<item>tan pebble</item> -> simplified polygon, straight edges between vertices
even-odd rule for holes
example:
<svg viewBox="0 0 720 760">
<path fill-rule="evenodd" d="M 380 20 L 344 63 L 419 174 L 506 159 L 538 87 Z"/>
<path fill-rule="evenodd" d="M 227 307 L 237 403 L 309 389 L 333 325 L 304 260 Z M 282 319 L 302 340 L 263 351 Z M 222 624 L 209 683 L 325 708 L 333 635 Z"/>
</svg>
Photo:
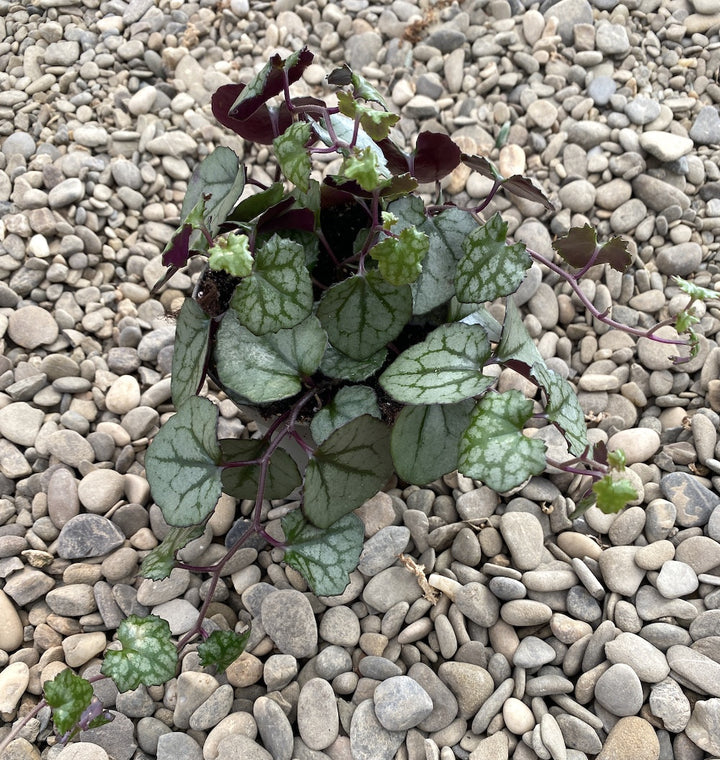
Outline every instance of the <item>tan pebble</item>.
<svg viewBox="0 0 720 760">
<path fill-rule="evenodd" d="M 502 713 L 506 727 L 514 734 L 519 736 L 527 731 L 531 731 L 534 727 L 535 723 L 535 719 L 533 714 L 529 707 L 523 702 L 517 698 L 511 697 L 503 704 Z"/>
<path fill-rule="evenodd" d="M 637 428 L 639 429 L 623 430 L 618 432 L 611 436 L 608 442 L 609 451 L 620 449 L 624 451 L 627 464 L 647 461 L 657 452 L 661 444 L 660 437 L 657 432 L 649 428 Z"/>
<path fill-rule="evenodd" d="M 253 655 L 247 652 L 243 652 L 225 671 L 228 682 L 233 686 L 237 688 L 249 686 L 259 681 L 262 676 L 263 670 L 263 662 Z"/>
<path fill-rule="evenodd" d="M 570 645 L 592 632 L 592 628 L 589 623 L 576 620 L 562 613 L 554 612 L 550 622 L 550 628 L 557 639 L 566 645 Z"/>
<path fill-rule="evenodd" d="M 675 547 L 669 540 L 661 540 L 639 548 L 635 556 L 635 563 L 644 570 L 659 570 L 665 562 L 674 558 L 675 554 Z"/>
<path fill-rule="evenodd" d="M 11 653 L 20 647 L 23 641 L 23 626 L 12 600 L 0 589 L 0 620 L 2 623 L 0 626 L 0 650 Z"/>
<path fill-rule="evenodd" d="M 14 712 L 19 701 L 25 692 L 29 682 L 30 672 L 26 663 L 19 661 L 8 665 L 0 671 L 0 713 L 14 713 Z"/>
<path fill-rule="evenodd" d="M 96 632 L 76 634 L 68 637 L 62 642 L 66 663 L 71 667 L 76 668 L 86 663 L 96 655 L 102 652 L 105 648 L 107 641 L 104 633 L 97 630 Z"/>
<path fill-rule="evenodd" d="M 557 535 L 557 543 L 558 547 L 571 557 L 576 558 L 590 557 L 597 560 L 602 552 L 602 547 L 594 540 L 589 536 L 571 531 L 567 531 Z"/>
<path fill-rule="evenodd" d="M 660 745 L 654 728 L 647 720 L 634 716 L 620 718 L 608 735 L 604 745 L 596 760 L 624 760 L 628 758 L 635 760 L 658 760 L 660 753 Z"/>
</svg>

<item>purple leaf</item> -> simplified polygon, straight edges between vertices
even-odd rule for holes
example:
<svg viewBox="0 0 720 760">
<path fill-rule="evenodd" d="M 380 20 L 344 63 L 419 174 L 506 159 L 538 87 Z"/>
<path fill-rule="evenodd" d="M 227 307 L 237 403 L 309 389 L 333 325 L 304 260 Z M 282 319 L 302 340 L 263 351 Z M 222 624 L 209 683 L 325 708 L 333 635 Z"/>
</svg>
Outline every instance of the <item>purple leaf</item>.
<svg viewBox="0 0 720 760">
<path fill-rule="evenodd" d="M 489 179 L 494 180 L 501 177 L 493 165 L 485 157 L 477 155 L 462 154 L 462 162 L 470 168 Z"/>
<path fill-rule="evenodd" d="M 618 237 L 611 238 L 607 243 L 602 246 L 598 247 L 596 233 L 590 225 L 585 225 L 581 228 L 573 227 L 566 236 L 555 241 L 552 246 L 564 260 L 573 267 L 580 268 L 608 263 L 611 267 L 620 272 L 624 272 L 631 261 L 631 255 L 627 247 L 627 242 Z"/>
<path fill-rule="evenodd" d="M 382 151 L 387 163 L 388 169 L 394 174 L 399 175 L 404 174 L 409 172 L 410 168 L 408 157 L 391 139 L 385 138 L 377 143 Z"/>
<path fill-rule="evenodd" d="M 516 196 L 541 204 L 549 211 L 554 211 L 554 206 L 547 198 L 542 190 L 534 185 L 529 178 L 519 175 L 514 175 L 503 181 L 502 188 L 506 191 Z"/>
<path fill-rule="evenodd" d="M 264 233 L 268 233 L 280 230 L 296 230 L 312 232 L 315 228 L 315 216 L 310 209 L 303 208 L 301 209 L 291 209 L 282 215 L 277 217 L 264 223 L 261 221 L 257 228 Z"/>
<path fill-rule="evenodd" d="M 230 114 L 230 108 L 245 88 L 245 84 L 228 84 L 220 87 L 212 96 L 211 101 L 213 114 L 219 122 L 245 139 L 259 144 L 270 145 L 274 138 L 285 131 L 292 122 L 292 117 L 285 103 L 271 110 L 265 104 L 261 104 L 248 118 L 242 119 Z"/>
<path fill-rule="evenodd" d="M 448 136 L 441 133 L 426 132 L 418 134 L 411 173 L 420 183 L 437 182 L 450 173 L 460 164 L 462 155 L 459 147 Z"/>
<path fill-rule="evenodd" d="M 189 242 L 193 229 L 191 225 L 186 224 L 174 235 L 162 256 L 162 263 L 166 266 L 173 266 L 177 269 L 178 268 L 184 267 L 189 257 Z"/>
<path fill-rule="evenodd" d="M 286 72 L 289 84 L 291 84 L 298 80 L 312 61 L 314 56 L 306 47 L 284 60 L 277 54 L 273 55 L 263 69 L 248 86 L 248 92 L 243 92 L 230 108 L 230 114 L 241 120 L 246 119 L 268 100 L 282 92 L 284 88 Z"/>
</svg>

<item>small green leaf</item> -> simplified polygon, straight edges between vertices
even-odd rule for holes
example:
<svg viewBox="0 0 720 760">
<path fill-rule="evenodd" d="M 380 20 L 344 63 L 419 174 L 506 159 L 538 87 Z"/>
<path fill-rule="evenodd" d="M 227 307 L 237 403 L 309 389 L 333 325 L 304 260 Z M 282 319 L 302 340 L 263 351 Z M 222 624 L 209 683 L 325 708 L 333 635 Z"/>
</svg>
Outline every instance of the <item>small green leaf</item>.
<svg viewBox="0 0 720 760">
<path fill-rule="evenodd" d="M 429 248 L 429 237 L 411 226 L 402 230 L 397 237 L 387 236 L 369 250 L 370 255 L 379 262 L 379 269 L 384 279 L 389 283 L 397 286 L 414 282 L 422 271 L 421 261 L 425 258 Z"/>
<path fill-rule="evenodd" d="M 708 300 L 716 300 L 720 299 L 720 293 L 697 285 L 678 276 L 673 275 L 671 279 L 676 286 L 693 300 L 705 301 Z"/>
<path fill-rule="evenodd" d="M 360 125 L 373 140 L 379 141 L 388 137 L 390 129 L 399 121 L 400 116 L 385 110 L 380 110 L 359 102 L 350 93 L 339 91 L 337 95 L 340 112 L 348 117 L 360 119 Z"/>
<path fill-rule="evenodd" d="M 567 235 L 553 242 L 553 247 L 566 262 L 575 268 L 584 268 L 590 264 L 595 265 L 608 263 L 615 271 L 624 272 L 630 264 L 632 258 L 627 246 L 627 242 L 619 237 L 612 238 L 602 246 L 598 246 L 596 232 L 591 226 L 586 224 L 581 228 L 576 227 L 571 228 Z"/>
<path fill-rule="evenodd" d="M 305 147 L 310 138 L 311 130 L 309 124 L 302 122 L 295 122 L 281 135 L 273 140 L 276 158 L 285 177 L 305 193 L 309 188 L 309 180 L 312 167 L 310 158 Z"/>
<path fill-rule="evenodd" d="M 433 331 L 420 343 L 415 344 L 399 355 L 380 377 L 379 381 L 384 390 L 397 401 L 408 404 L 438 404 L 451 403 L 482 394 L 495 380 L 482 374 L 482 368 L 490 356 L 490 344 L 484 331 L 480 326 L 455 323 L 442 326 Z"/>
<path fill-rule="evenodd" d="M 193 299 L 189 298 L 184 301 L 177 319 L 175 343 L 172 361 L 171 388 L 174 407 L 179 408 L 198 392 L 204 376 L 206 358 L 209 344 L 211 319 Z"/>
<path fill-rule="evenodd" d="M 374 390 L 366 386 L 344 386 L 337 393 L 329 405 L 319 411 L 314 417 L 311 424 L 311 433 L 316 444 L 320 445 L 329 437 L 331 433 L 353 419 L 364 414 L 369 414 L 374 417 L 380 419 L 381 415 Z"/>
<path fill-rule="evenodd" d="M 696 324 L 701 320 L 691 311 L 685 310 L 678 313 L 676 317 L 675 328 L 679 334 L 688 331 L 688 332 L 692 331 L 692 325 Z"/>
<path fill-rule="evenodd" d="M 391 436 L 391 448 L 392 456 L 398 476 L 409 483 L 424 485 L 458 468 L 459 443 L 462 435 L 468 426 L 474 402 L 468 399 L 455 404 L 436 404 L 425 406 L 405 406 L 396 419 Z"/>
<path fill-rule="evenodd" d="M 152 549 L 142 562 L 140 573 L 143 577 L 156 581 L 161 580 L 168 577 L 175 565 L 175 557 L 178 551 L 185 547 L 189 542 L 204 534 L 204 525 L 191 525 L 184 527 L 171 527 L 168 533 L 159 545 Z"/>
<path fill-rule="evenodd" d="M 327 345 L 327 337 L 318 320 L 312 315 L 294 327 L 260 336 L 254 334 L 240 323 L 234 310 L 230 310 L 223 319 L 216 338 L 215 354 L 218 376 L 222 384 L 253 404 L 264 404 L 293 396 L 301 390 L 303 377 L 312 375 L 319 366 Z"/>
<path fill-rule="evenodd" d="M 481 480 L 492 489 L 499 492 L 507 491 L 519 485 L 532 475 L 537 475 L 544 471 L 546 465 L 544 441 L 526 438 L 521 432 L 524 424 L 532 416 L 533 402 L 515 389 L 504 393 L 486 395 L 476 406 L 472 414 L 471 423 L 461 439 L 458 468 L 464 475 Z"/>
<path fill-rule="evenodd" d="M 626 461 L 626 455 L 622 449 L 616 449 L 607 452 L 607 457 L 608 465 L 613 469 L 621 472 L 625 469 Z"/>
<path fill-rule="evenodd" d="M 576 456 L 581 456 L 588 446 L 587 431 L 583 410 L 580 406 L 575 390 L 569 382 L 547 367 L 544 362 L 536 362 L 531 369 L 531 376 L 536 379 L 547 395 L 547 402 L 545 411 L 549 419 L 558 425 L 567 441 L 570 452 Z"/>
<path fill-rule="evenodd" d="M 335 379 L 349 380 L 355 382 L 361 382 L 378 371 L 384 363 L 387 355 L 387 350 L 382 349 L 364 360 L 354 359 L 335 349 L 332 345 L 328 345 L 320 366 L 320 371 L 328 377 Z"/>
<path fill-rule="evenodd" d="M 160 508 L 167 523 L 172 526 L 187 526 L 203 522 L 213 510 L 221 494 L 220 451 L 216 435 L 218 409 L 209 399 L 193 396 L 182 407 L 160 430 L 148 448 L 145 459 L 146 474 L 155 502 Z"/>
<path fill-rule="evenodd" d="M 597 498 L 597 506 L 604 514 L 610 514 L 618 512 L 625 507 L 627 503 L 637 498 L 637 493 L 631 482 L 626 478 L 615 479 L 609 473 L 592 485 L 592 490 Z"/>
<path fill-rule="evenodd" d="M 316 595 L 331 596 L 342 594 L 349 582 L 349 573 L 355 569 L 363 547 L 364 531 L 363 523 L 356 515 L 350 514 L 344 516 L 327 529 L 321 530 L 306 521 L 300 510 L 294 510 L 282 518 L 282 526 L 286 539 L 285 562 L 303 575 Z"/>
<path fill-rule="evenodd" d="M 339 173 L 346 178 L 355 180 L 363 190 L 370 192 L 374 191 L 383 183 L 384 179 L 381 175 L 376 153 L 368 147 L 357 150 L 351 155 L 347 156 L 343 162 Z"/>
<path fill-rule="evenodd" d="M 390 452 L 390 435 L 387 426 L 382 422 L 369 415 L 364 415 L 351 421 L 333 432 L 314 453 L 306 469 L 304 510 L 306 517 L 317 527 L 325 529 L 375 495 L 392 475 L 393 468 Z"/>
<path fill-rule="evenodd" d="M 531 264 L 531 260 L 523 243 L 509 245 L 505 243 L 508 225 L 502 219 L 498 212 L 485 225 L 474 230 L 463 240 L 462 249 L 464 254 L 457 266 L 456 282 L 457 296 L 460 301 L 478 303 L 491 300 L 514 293 L 518 288 Z"/>
<path fill-rule="evenodd" d="M 370 271 L 364 276 L 353 276 L 329 288 L 323 295 L 316 314 L 327 332 L 331 345 L 354 359 L 365 360 L 382 349 L 399 335 L 411 316 L 412 298 L 409 286 L 405 285 L 397 287 L 385 282 L 378 271 Z"/>
<path fill-rule="evenodd" d="M 103 674 L 112 678 L 120 692 L 136 689 L 140 684 L 147 686 L 164 684 L 175 676 L 178 659 L 177 649 L 171 638 L 170 627 L 166 620 L 154 615 L 143 617 L 131 615 L 120 623 L 116 635 L 122 646 L 121 650 L 107 650 L 101 670 Z"/>
<path fill-rule="evenodd" d="M 302 480 L 297 465 L 290 455 L 281 448 L 277 448 L 272 454 L 267 472 L 263 499 L 281 499 L 286 497 L 302 484 Z M 253 499 L 257 497 L 260 472 L 260 464 L 239 467 L 224 467 L 222 473 L 223 491 L 238 499 Z M 248 461 L 259 459 L 267 448 L 267 443 L 261 440 L 221 439 L 220 444 L 223 456 L 223 462 Z"/>
<path fill-rule="evenodd" d="M 188 182 L 188 188 L 181 208 L 181 220 L 187 219 L 200 201 L 206 198 L 202 216 L 211 236 L 215 236 L 242 193 L 244 188 L 244 171 L 241 170 L 238 157 L 230 148 L 219 146 L 196 166 Z"/>
<path fill-rule="evenodd" d="M 252 274 L 241 281 L 235 290 L 230 306 L 236 311 L 242 324 L 257 336 L 294 327 L 311 313 L 313 301 L 312 282 L 305 263 L 304 247 L 295 242 L 274 234 L 266 243 L 257 250 Z"/>
<path fill-rule="evenodd" d="M 235 277 L 245 277 L 252 272 L 253 259 L 249 247 L 249 238 L 243 234 L 228 233 L 227 237 L 220 237 L 214 246 L 208 249 L 209 258 L 208 262 L 210 269 L 224 271 Z"/>
<path fill-rule="evenodd" d="M 72 731 L 80 719 L 82 714 L 90 704 L 94 693 L 91 684 L 85 679 L 73 673 L 71 669 L 67 668 L 56 675 L 54 679 L 45 682 L 43 687 L 47 703 L 53 708 L 52 717 L 57 732 L 62 735 Z"/>
<path fill-rule="evenodd" d="M 250 629 L 240 634 L 227 630 L 214 630 L 207 639 L 199 644 L 197 649 L 200 656 L 200 663 L 204 668 L 213 665 L 217 666 L 219 672 L 226 670 L 243 652 L 250 636 Z"/>
</svg>

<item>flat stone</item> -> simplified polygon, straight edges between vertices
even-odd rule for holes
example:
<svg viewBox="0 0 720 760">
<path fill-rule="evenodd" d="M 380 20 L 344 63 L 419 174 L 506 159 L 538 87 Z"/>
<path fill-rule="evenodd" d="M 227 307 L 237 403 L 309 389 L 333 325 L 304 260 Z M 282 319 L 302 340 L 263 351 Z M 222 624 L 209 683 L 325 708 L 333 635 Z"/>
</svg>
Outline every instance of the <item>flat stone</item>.
<svg viewBox="0 0 720 760">
<path fill-rule="evenodd" d="M 500 609 L 500 603 L 487 586 L 480 583 L 472 582 L 465 585 L 456 592 L 454 602 L 458 609 L 469 619 L 481 626 L 490 627 L 497 621 Z"/>
<path fill-rule="evenodd" d="M 609 661 L 613 664 L 623 663 L 629 665 L 641 680 L 650 683 L 655 683 L 664 680 L 669 672 L 670 668 L 663 653 L 646 640 L 635 634 L 627 632 L 621 632 L 611 641 L 605 644 L 605 653 Z"/>
<path fill-rule="evenodd" d="M 5 713 L 10 714 L 14 712 L 18 703 L 25 692 L 29 682 L 29 669 L 27 664 L 21 661 L 17 661 L 5 666 L 0 672 L 0 713 Z"/>
<path fill-rule="evenodd" d="M 693 476 L 687 473 L 679 472 L 673 472 L 663 476 L 660 482 L 661 489 L 665 497 L 673 503 L 677 511 L 676 522 L 683 527 L 693 527 L 706 525 L 712 512 L 720 503 L 720 496 L 704 486 Z"/>
<path fill-rule="evenodd" d="M 669 560 L 663 564 L 656 581 L 656 587 L 661 594 L 667 598 L 676 598 L 688 595 L 695 591 L 699 585 L 699 581 L 697 575 L 690 566 L 683 562 Z"/>
<path fill-rule="evenodd" d="M 695 703 L 690 719 L 685 728 L 685 732 L 694 744 L 714 756 L 720 755 L 720 699 L 715 698 L 708 700 L 700 700 Z"/>
<path fill-rule="evenodd" d="M 417 682 L 408 676 L 400 675 L 383 680 L 374 691 L 375 713 L 382 726 L 389 731 L 394 732 L 403 731 L 416 726 L 431 714 L 433 710 L 433 704 L 429 695 Z"/>
<path fill-rule="evenodd" d="M 112 522 L 100 515 L 83 513 L 71 518 L 63 527 L 58 537 L 56 545 L 58 556 L 64 559 L 76 559 L 103 556 L 124 544 L 125 536 Z"/>
<path fill-rule="evenodd" d="M 458 716 L 463 719 L 468 720 L 473 717 L 494 691 L 494 684 L 491 674 L 484 668 L 475 664 L 456 661 L 448 661 L 442 663 L 438 669 L 438 675 L 443 683 L 449 687 L 457 700 Z"/>
<path fill-rule="evenodd" d="M 28 304 L 10 313 L 7 324 L 7 333 L 11 340 L 19 346 L 31 350 L 43 345 L 52 344 L 59 336 L 59 326 L 50 312 L 38 306 Z"/>
<path fill-rule="evenodd" d="M 293 730 L 289 720 L 282 708 L 276 701 L 267 697 L 261 696 L 254 701 L 253 712 L 263 744 L 275 760 L 291 760 L 293 753 Z"/>
<path fill-rule="evenodd" d="M 337 739 L 339 730 L 339 719 L 335 695 L 331 685 L 324 678 L 312 678 L 303 685 L 298 698 L 297 715 L 297 721 L 299 734 L 306 746 L 313 750 L 323 750 L 330 746 Z"/>
<path fill-rule="evenodd" d="M 49 576 L 39 570 L 29 567 L 24 567 L 21 571 L 12 574 L 6 582 L 3 590 L 15 603 L 19 607 L 23 607 L 48 593 L 55 585 L 55 581 Z"/>
<path fill-rule="evenodd" d="M 644 462 L 651 458 L 659 449 L 661 444 L 660 437 L 657 432 L 649 428 L 640 428 L 629 430 L 623 430 L 616 433 L 608 440 L 608 450 L 622 449 L 625 454 L 627 464 Z"/>
<path fill-rule="evenodd" d="M 599 566 L 605 583 L 610 590 L 629 597 L 636 593 L 645 576 L 645 571 L 634 563 L 634 558 L 638 548 L 634 546 L 617 546 L 608 548 L 600 555 Z"/>
<path fill-rule="evenodd" d="M 8 653 L 12 653 L 22 645 L 23 641 L 23 626 L 19 616 L 12 602 L 4 591 L 0 589 L 0 620 L 4 621 L 0 629 L 0 649 Z"/>
<path fill-rule="evenodd" d="M 183 732 L 169 732 L 159 736 L 157 744 L 157 760 L 177 760 L 177 758 L 183 758 L 183 760 L 202 760 L 203 756 L 202 749 L 195 739 Z"/>
<path fill-rule="evenodd" d="M 680 543 L 677 548 L 675 558 L 678 561 L 688 564 L 696 574 L 705 573 L 720 565 L 720 544 L 707 536 L 691 536 Z"/>
<path fill-rule="evenodd" d="M 350 746 L 353 760 L 391 760 L 405 739 L 406 731 L 391 732 L 384 728 L 377 718 L 372 700 L 368 699 L 360 703 L 353 713 L 350 728 Z"/>
<path fill-rule="evenodd" d="M 404 601 L 411 603 L 422 596 L 422 591 L 414 575 L 403 567 L 389 567 L 371 578 L 364 588 L 362 596 L 364 602 L 379 612 L 385 613 L 399 601 Z"/>
<path fill-rule="evenodd" d="M 407 675 L 419 683 L 422 688 L 430 695 L 433 703 L 433 712 L 417 726 L 421 731 L 432 732 L 444 729 L 454 720 L 458 713 L 458 703 L 453 693 L 432 669 L 423 663 L 414 663 L 408 671 Z"/>
<path fill-rule="evenodd" d="M 513 558 L 513 564 L 520 570 L 534 570 L 542 560 L 544 549 L 544 537 L 542 525 L 535 515 L 528 512 L 507 512 L 501 516 L 500 530 Z"/>
<path fill-rule="evenodd" d="M 125 480 L 124 475 L 114 470 L 100 469 L 89 472 L 78 484 L 78 498 L 87 511 L 97 514 L 104 514 L 119 501 L 124 497 Z"/>
<path fill-rule="evenodd" d="M 676 134 L 655 130 L 648 130 L 641 133 L 639 137 L 640 145 L 643 149 L 655 157 L 664 162 L 669 162 L 674 161 L 687 154 L 693 150 L 693 140 Z"/>
<path fill-rule="evenodd" d="M 673 645 L 667 651 L 666 656 L 671 669 L 684 679 L 695 686 L 697 691 L 701 694 L 707 694 L 714 697 L 720 697 L 720 664 L 699 652 L 683 645 Z"/>
<path fill-rule="evenodd" d="M 621 758 L 631 758 L 635 760 L 658 760 L 660 753 L 660 745 L 654 728 L 648 721 L 635 716 L 621 717 L 611 729 L 601 751 L 597 756 L 595 760 L 621 760 Z"/>
<path fill-rule="evenodd" d="M 410 538 L 410 532 L 407 527 L 391 525 L 381 529 L 365 542 L 357 567 L 360 572 L 367 577 L 373 576 L 397 562 L 398 555 L 404 551 Z"/>
<path fill-rule="evenodd" d="M 639 711 L 643 703 L 643 696 L 642 685 L 639 678 L 630 666 L 623 663 L 619 663 L 610 666 L 598 679 L 595 685 L 594 694 L 598 702 L 607 710 L 613 714 L 620 717 L 634 715 Z"/>
<path fill-rule="evenodd" d="M 197 708 L 211 696 L 221 685 L 211 674 L 189 671 L 178 676 L 177 683 L 177 694 L 175 707 L 173 715 L 173 724 L 180 729 L 185 729 L 189 727 L 190 718 Z"/>
</svg>

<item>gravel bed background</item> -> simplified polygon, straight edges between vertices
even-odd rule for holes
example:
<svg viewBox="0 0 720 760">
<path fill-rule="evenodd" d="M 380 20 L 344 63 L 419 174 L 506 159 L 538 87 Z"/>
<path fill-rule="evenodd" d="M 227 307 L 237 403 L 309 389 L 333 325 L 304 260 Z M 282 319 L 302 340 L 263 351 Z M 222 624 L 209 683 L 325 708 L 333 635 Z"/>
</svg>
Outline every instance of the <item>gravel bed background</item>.
<svg viewBox="0 0 720 760">
<path fill-rule="evenodd" d="M 137 566 L 168 529 L 151 501 L 142 463 L 147 444 L 169 414 L 173 324 L 167 316 L 190 293 L 200 268 L 194 264 L 155 299 L 148 292 L 162 272 L 160 253 L 177 223 L 186 183 L 194 165 L 216 145 L 229 145 L 263 177 L 268 150 L 253 154 L 212 120 L 208 98 L 219 84 L 249 79 L 270 54 L 309 45 L 317 57 L 297 88 L 315 92 L 329 67 L 346 61 L 387 92 L 408 144 L 419 128 L 445 129 L 470 153 L 490 154 L 505 175 L 525 171 L 543 185 L 558 210 L 546 216 L 536 204 L 499 197 L 488 211 L 501 210 L 514 238 L 549 256 L 552 237 L 590 221 L 603 237 L 623 233 L 631 242 L 634 264 L 625 276 L 598 267 L 584 282 L 586 296 L 627 324 L 646 327 L 684 307 L 672 273 L 720 291 L 717 234 L 720 223 L 720 2 L 716 0 L 564 0 L 523 5 L 519 0 L 448 2 L 184 0 L 0 0 L 0 512 L 0 740 L 38 701 L 43 682 L 67 666 L 92 676 L 122 617 L 150 612 L 164 616 L 178 636 L 191 627 L 208 581 L 180 570 L 160 584 L 136 579 Z M 203 670 L 193 650 L 184 657 L 181 675 L 166 685 L 119 694 L 110 680 L 94 688 L 116 719 L 65 749 L 54 745 L 47 708 L 4 753 L 3 760 L 179 760 L 392 760 L 534 760 L 695 760 L 720 756 L 720 357 L 718 304 L 702 307 L 698 358 L 674 368 L 665 347 L 593 323 L 565 283 L 535 265 L 519 292 L 528 327 L 549 365 L 575 382 L 595 439 L 625 448 L 640 499 L 618 517 L 591 510 L 577 522 L 566 518 L 579 487 L 569 475 L 550 474 L 503 498 L 457 475 L 423 488 L 389 487 L 360 510 L 368 538 L 361 563 L 343 597 L 317 599 L 275 551 L 244 549 L 220 584 L 210 617 L 220 627 L 253 626 L 248 651 L 221 676 Z M 206 565 L 220 556 L 237 515 L 251 506 L 223 499 L 204 536 L 189 546 L 185 557 Z M 460 166 L 445 184 L 458 202 L 483 198 L 489 182 Z M 222 436 L 252 434 L 253 428 L 220 399 Z M 440 599 L 433 605 L 418 584 L 412 562 L 422 566 Z M 288 505 L 268 504 L 268 519 L 279 519 Z M 508 370 L 499 386 L 524 387 Z M 503 148 L 494 145 L 505 123 L 511 126 Z M 551 450 L 559 443 L 545 427 L 539 430 Z"/>
</svg>

